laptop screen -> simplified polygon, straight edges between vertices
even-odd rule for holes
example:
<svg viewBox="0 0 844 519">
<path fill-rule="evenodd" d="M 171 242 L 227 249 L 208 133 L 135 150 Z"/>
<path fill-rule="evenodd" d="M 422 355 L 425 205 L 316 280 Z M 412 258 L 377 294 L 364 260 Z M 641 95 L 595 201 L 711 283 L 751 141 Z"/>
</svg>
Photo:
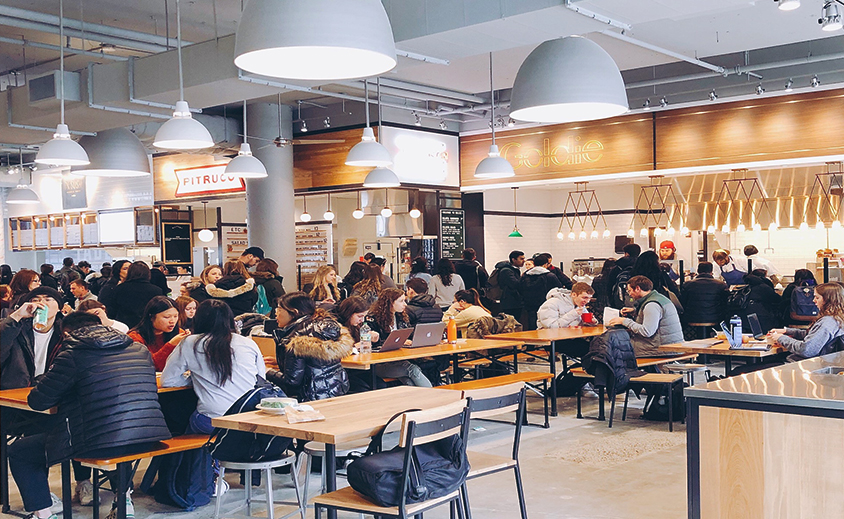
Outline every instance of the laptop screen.
<svg viewBox="0 0 844 519">
<path fill-rule="evenodd" d="M 748 321 L 750 325 L 752 333 L 754 337 L 758 337 L 763 334 L 762 330 L 757 314 L 753 313 L 748 314 Z"/>
</svg>

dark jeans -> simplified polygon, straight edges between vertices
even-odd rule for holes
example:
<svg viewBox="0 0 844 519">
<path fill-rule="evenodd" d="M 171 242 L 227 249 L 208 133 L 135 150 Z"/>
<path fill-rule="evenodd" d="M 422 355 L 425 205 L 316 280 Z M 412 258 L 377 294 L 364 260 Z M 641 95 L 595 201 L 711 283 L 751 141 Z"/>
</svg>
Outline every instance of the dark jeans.
<svg viewBox="0 0 844 519">
<path fill-rule="evenodd" d="M 8 451 L 10 470 L 18 488 L 26 511 L 32 512 L 50 507 L 52 503 L 48 481 L 49 467 L 46 456 L 46 443 L 49 436 L 45 433 L 20 438 L 10 445 Z M 154 444 L 144 443 L 97 450 L 79 454 L 78 457 L 89 457 L 96 458 L 122 456 L 148 449 Z"/>
</svg>

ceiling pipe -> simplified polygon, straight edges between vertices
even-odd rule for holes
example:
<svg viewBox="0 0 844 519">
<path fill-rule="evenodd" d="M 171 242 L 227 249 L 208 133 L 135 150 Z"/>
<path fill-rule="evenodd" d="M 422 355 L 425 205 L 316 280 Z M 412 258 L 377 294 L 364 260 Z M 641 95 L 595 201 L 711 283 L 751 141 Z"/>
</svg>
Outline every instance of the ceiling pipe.
<svg viewBox="0 0 844 519">
<path fill-rule="evenodd" d="M 86 30 L 84 33 L 74 29 L 64 29 L 65 36 L 82 39 L 91 40 L 146 52 L 156 53 L 168 50 L 166 47 L 153 44 L 139 42 L 135 40 L 128 39 L 91 33 Z M 6 16 L 0 14 L 0 25 L 12 27 L 21 29 L 30 30 L 53 34 L 59 34 L 60 30 L 58 26 L 54 26 L 46 23 L 19 19 Z"/>
<path fill-rule="evenodd" d="M 441 96 L 449 98 L 476 104 L 481 103 L 486 103 L 488 100 L 482 97 L 462 92 L 419 84 L 401 80 L 381 78 L 382 87 L 390 87 L 407 91 Z M 372 80 L 368 81 L 372 84 L 376 83 Z"/>
<path fill-rule="evenodd" d="M 450 63 L 450 61 L 446 59 L 436 58 L 413 52 L 396 49 L 396 55 L 399 56 L 411 59 L 428 63 L 443 65 L 448 66 Z"/>
<path fill-rule="evenodd" d="M 153 44 L 166 50 L 169 44 L 169 39 L 165 36 L 161 36 L 99 24 L 81 21 L 65 17 L 61 22 L 65 27 L 65 32 L 69 35 L 68 29 L 84 32 L 86 39 L 101 41 L 100 36 L 110 36 L 145 43 Z M 0 15 L 47 24 L 58 28 L 60 21 L 58 16 L 9 6 L 0 5 Z M 184 46 L 193 43 L 183 39 Z"/>
<path fill-rule="evenodd" d="M 565 6 L 566 8 L 576 13 L 594 20 L 600 23 L 602 23 L 624 30 L 632 30 L 632 25 L 618 21 L 590 10 L 576 6 L 571 0 L 565 0 Z"/>
<path fill-rule="evenodd" d="M 727 68 L 711 64 L 701 60 L 672 51 L 668 49 L 639 40 L 611 30 L 601 31 L 600 34 L 655 52 L 705 68 L 711 71 L 726 77 L 729 73 Z"/>
<path fill-rule="evenodd" d="M 382 92 L 386 95 L 391 95 L 397 97 L 416 100 L 424 102 L 426 101 L 440 103 L 456 104 L 459 106 L 466 106 L 466 103 L 456 100 L 452 98 L 433 94 L 427 94 L 400 89 L 382 86 Z M 339 81 L 331 84 L 344 86 L 356 90 L 364 90 L 364 81 Z"/>
<path fill-rule="evenodd" d="M 5 43 L 27 47 L 44 49 L 58 52 L 62 50 L 70 54 L 80 55 L 115 61 L 128 61 L 127 57 L 89 51 L 67 47 L 63 48 L 59 46 L 22 39 L 17 39 L 0 36 L 0 43 Z"/>
</svg>

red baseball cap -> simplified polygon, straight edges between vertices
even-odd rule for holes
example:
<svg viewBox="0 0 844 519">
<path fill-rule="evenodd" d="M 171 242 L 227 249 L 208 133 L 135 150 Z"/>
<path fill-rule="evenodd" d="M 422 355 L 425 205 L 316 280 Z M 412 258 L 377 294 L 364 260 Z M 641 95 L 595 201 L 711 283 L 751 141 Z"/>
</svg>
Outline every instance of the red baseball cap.
<svg viewBox="0 0 844 519">
<path fill-rule="evenodd" d="M 664 249 L 669 249 L 676 250 L 676 248 L 673 242 L 674 241 L 666 240 L 661 243 L 659 248 L 661 249 L 666 248 Z"/>
</svg>

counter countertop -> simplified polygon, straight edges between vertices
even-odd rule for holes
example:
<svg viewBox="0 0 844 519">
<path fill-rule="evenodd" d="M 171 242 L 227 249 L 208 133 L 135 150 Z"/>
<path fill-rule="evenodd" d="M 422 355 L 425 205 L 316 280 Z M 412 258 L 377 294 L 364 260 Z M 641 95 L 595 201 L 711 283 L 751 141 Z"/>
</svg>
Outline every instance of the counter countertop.
<svg viewBox="0 0 844 519">
<path fill-rule="evenodd" d="M 687 398 L 701 398 L 742 402 L 746 402 L 828 409 L 844 410 L 844 375 L 812 373 L 822 368 L 838 366 L 844 368 L 844 352 L 839 352 L 798 362 L 783 365 L 686 388 L 684 393 Z"/>
</svg>

